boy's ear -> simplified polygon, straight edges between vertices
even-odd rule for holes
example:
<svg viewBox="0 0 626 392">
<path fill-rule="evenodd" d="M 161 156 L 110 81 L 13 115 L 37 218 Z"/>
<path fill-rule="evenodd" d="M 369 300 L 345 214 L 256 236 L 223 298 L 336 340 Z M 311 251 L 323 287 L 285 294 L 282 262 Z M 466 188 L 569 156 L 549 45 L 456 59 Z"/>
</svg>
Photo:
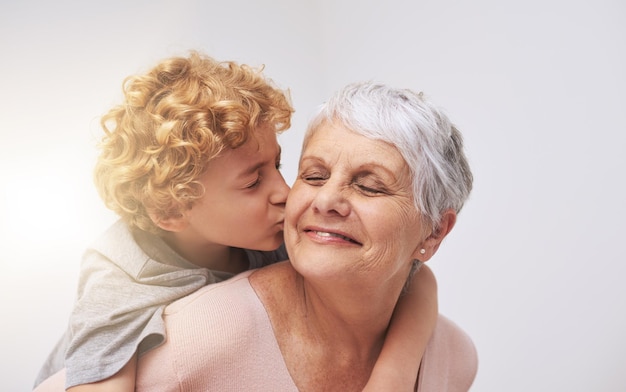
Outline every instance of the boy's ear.
<svg viewBox="0 0 626 392">
<path fill-rule="evenodd" d="M 453 209 L 448 209 L 443 213 L 437 228 L 422 242 L 421 246 L 416 249 L 413 255 L 415 259 L 425 262 L 429 260 L 437 251 L 444 238 L 450 233 L 456 222 L 457 214 Z"/>
<path fill-rule="evenodd" d="M 155 225 L 163 230 L 171 232 L 179 232 L 183 230 L 187 227 L 188 223 L 187 215 L 183 212 L 179 212 L 175 214 L 165 217 L 155 213 L 149 213 L 149 216 Z"/>
</svg>

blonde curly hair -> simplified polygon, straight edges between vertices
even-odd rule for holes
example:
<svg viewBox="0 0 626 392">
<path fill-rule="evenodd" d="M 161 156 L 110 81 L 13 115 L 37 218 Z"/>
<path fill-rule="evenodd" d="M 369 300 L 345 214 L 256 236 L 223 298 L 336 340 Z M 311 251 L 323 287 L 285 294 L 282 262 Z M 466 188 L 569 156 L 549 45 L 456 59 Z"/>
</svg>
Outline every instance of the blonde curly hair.
<svg viewBox="0 0 626 392">
<path fill-rule="evenodd" d="M 127 77 L 123 84 L 124 102 L 112 109 L 100 119 L 105 134 L 99 144 L 100 152 L 94 171 L 94 182 L 106 206 L 118 214 L 130 227 L 156 233 L 162 230 L 150 219 L 150 214 L 161 219 L 178 216 L 202 196 L 204 190 L 198 180 L 212 160 L 225 149 L 236 149 L 248 141 L 260 127 L 270 125 L 279 133 L 289 128 L 292 109 L 287 92 L 274 86 L 273 82 L 262 75 L 263 68 L 255 68 L 229 61 L 221 62 L 193 50 L 188 57 L 175 57 L 164 60 L 145 74 Z"/>
</svg>

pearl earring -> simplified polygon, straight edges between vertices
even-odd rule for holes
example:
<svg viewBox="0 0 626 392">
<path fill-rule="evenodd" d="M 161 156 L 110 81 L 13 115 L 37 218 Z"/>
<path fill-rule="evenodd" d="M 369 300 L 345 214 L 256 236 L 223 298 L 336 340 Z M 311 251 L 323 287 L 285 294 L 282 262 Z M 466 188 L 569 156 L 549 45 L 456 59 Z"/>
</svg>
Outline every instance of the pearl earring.
<svg viewBox="0 0 626 392">
<path fill-rule="evenodd" d="M 426 252 L 427 251 L 423 248 L 419 250 L 420 254 L 424 255 Z"/>
</svg>

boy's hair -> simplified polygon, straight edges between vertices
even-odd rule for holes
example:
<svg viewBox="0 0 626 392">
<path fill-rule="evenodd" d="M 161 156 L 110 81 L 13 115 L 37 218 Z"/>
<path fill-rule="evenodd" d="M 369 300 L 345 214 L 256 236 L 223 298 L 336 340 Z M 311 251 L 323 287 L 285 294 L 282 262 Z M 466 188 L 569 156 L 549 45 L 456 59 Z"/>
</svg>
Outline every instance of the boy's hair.
<svg viewBox="0 0 626 392">
<path fill-rule="evenodd" d="M 251 138 L 259 127 L 271 125 L 278 133 L 289 128 L 293 110 L 286 93 L 274 86 L 273 82 L 262 75 L 262 67 L 257 69 L 233 62 L 220 62 L 193 50 L 188 57 L 167 58 L 145 74 L 127 77 L 123 84 L 124 101 L 103 116 L 100 121 L 105 133 L 99 145 L 101 151 L 95 167 L 94 178 L 97 189 L 106 206 L 118 214 L 131 227 L 155 233 L 161 231 L 150 218 L 150 214 L 162 219 L 178 216 L 202 196 L 204 190 L 198 180 L 212 160 L 224 150 L 238 148 Z"/>
</svg>

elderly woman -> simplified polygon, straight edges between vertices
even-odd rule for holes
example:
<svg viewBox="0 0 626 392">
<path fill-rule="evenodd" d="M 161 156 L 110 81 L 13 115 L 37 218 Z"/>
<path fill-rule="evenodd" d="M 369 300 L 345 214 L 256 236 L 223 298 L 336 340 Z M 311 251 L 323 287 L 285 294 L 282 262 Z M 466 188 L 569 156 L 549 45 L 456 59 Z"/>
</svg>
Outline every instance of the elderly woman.
<svg viewBox="0 0 626 392">
<path fill-rule="evenodd" d="M 394 308 L 411 274 L 436 253 L 443 240 L 453 227 L 472 186 L 472 175 L 465 157 L 460 133 L 443 114 L 423 99 L 422 95 L 377 84 L 363 83 L 348 86 L 331 98 L 313 119 L 305 137 L 298 176 L 286 204 L 285 239 L 290 261 L 243 273 L 225 282 L 209 286 L 170 305 L 164 314 L 168 340 L 139 359 L 136 386 L 140 391 L 360 391 L 366 383 L 382 347 Z M 416 385 L 418 391 L 468 391 L 477 370 L 476 352 L 470 338 L 451 321 L 441 316 L 423 358 Z"/>
</svg>

